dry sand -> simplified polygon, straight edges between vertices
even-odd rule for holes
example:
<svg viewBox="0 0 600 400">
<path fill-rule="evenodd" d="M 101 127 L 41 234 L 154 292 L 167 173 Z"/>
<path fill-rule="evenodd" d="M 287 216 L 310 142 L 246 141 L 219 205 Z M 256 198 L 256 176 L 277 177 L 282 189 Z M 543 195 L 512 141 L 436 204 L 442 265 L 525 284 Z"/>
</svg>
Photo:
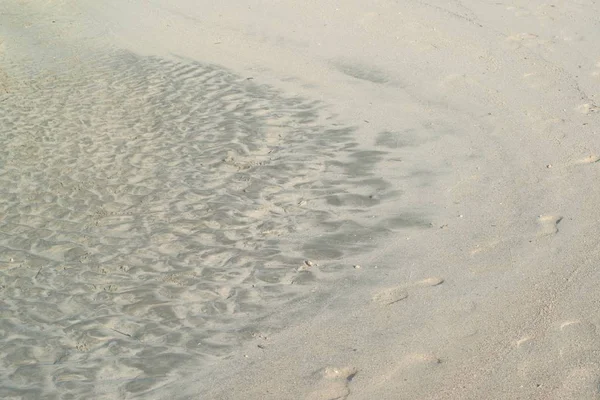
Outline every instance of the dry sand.
<svg viewBox="0 0 600 400">
<path fill-rule="evenodd" d="M 600 270 L 596 264 L 600 258 L 600 138 L 600 4 L 593 0 L 544 2 L 538 1 L 298 1 L 91 0 L 1 1 L 0 5 L 0 398 L 10 399 L 600 399 Z"/>
</svg>

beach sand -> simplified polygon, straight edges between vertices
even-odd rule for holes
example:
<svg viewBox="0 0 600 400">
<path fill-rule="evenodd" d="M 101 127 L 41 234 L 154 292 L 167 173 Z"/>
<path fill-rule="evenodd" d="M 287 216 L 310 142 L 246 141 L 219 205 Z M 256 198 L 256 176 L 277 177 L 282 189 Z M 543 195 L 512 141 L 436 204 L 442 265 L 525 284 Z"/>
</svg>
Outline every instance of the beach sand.
<svg viewBox="0 0 600 400">
<path fill-rule="evenodd" d="M 4 0 L 0 5 L 0 398 L 21 399 L 600 399 L 599 268 L 600 141 L 597 136 L 600 119 L 600 4 L 594 1 L 394 1 L 270 2 L 251 0 L 223 3 L 186 0 L 76 0 L 30 1 Z"/>
</svg>

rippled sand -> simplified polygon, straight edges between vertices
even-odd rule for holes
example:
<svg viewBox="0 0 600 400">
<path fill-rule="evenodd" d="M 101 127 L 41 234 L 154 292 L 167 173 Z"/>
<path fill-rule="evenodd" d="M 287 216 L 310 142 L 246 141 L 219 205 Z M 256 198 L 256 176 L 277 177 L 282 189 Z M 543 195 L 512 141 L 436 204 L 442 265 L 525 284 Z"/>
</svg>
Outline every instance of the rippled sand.
<svg viewBox="0 0 600 400">
<path fill-rule="evenodd" d="M 255 322 L 271 312 L 310 294 L 310 281 L 336 275 L 336 260 L 368 248 L 391 228 L 428 223 L 415 215 L 366 219 L 370 207 L 397 197 L 387 182 L 371 172 L 385 151 L 361 148 L 353 139 L 354 128 L 340 124 L 319 102 L 291 97 L 212 65 L 184 60 L 137 56 L 123 50 L 96 54 L 75 65 L 58 64 L 31 74 L 20 65 L 4 62 L 3 67 L 12 82 L 19 82 L 3 94 L 0 115 L 0 144 L 2 203 L 0 227 L 2 310 L 3 381 L 12 383 L 4 394 L 29 398 L 100 395 L 103 391 L 141 394 L 176 378 L 184 369 L 226 356 L 243 341 L 255 335 Z M 304 260 L 323 260 L 325 264 L 306 267 Z"/>
</svg>

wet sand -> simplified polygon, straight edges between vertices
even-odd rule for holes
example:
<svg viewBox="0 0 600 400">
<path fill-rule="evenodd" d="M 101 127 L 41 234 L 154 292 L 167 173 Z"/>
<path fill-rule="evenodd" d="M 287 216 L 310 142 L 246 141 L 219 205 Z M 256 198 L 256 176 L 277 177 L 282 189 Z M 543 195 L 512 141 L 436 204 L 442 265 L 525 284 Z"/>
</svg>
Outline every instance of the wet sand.
<svg viewBox="0 0 600 400">
<path fill-rule="evenodd" d="M 600 143 L 597 139 L 600 50 L 596 22 L 600 9 L 594 2 L 405 2 L 301 4 L 247 1 L 226 5 L 199 4 L 193 1 L 61 1 L 37 4 L 9 0 L 0 5 L 0 301 L 1 397 L 21 399 L 198 399 L 591 399 L 600 396 L 597 270 Z"/>
</svg>

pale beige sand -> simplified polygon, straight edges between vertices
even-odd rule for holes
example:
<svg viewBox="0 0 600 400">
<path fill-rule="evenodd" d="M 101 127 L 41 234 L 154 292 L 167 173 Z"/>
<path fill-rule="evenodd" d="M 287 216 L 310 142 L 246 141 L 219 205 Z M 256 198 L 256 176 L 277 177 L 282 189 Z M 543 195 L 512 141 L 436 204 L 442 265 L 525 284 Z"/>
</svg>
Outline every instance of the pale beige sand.
<svg viewBox="0 0 600 400">
<path fill-rule="evenodd" d="M 237 2 L 82 0 L 35 2 L 8 0 L 0 3 L 0 313 L 0 397 L 20 399 L 104 398 L 200 399 L 594 399 L 600 397 L 599 268 L 600 141 L 598 137 L 600 78 L 600 5 L 593 1 L 439 1 Z"/>
</svg>

